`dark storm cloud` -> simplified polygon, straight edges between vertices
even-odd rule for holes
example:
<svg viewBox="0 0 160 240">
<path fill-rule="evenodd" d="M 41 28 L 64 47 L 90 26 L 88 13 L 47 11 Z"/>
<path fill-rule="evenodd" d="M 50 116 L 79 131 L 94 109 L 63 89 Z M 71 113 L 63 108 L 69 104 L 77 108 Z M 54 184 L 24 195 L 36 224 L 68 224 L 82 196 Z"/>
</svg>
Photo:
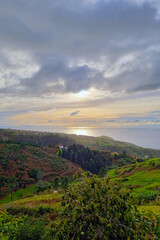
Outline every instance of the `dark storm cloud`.
<svg viewBox="0 0 160 240">
<path fill-rule="evenodd" d="M 13 94 L 17 94 L 22 96 L 25 94 L 31 96 L 40 96 L 44 94 L 55 93 L 62 93 L 71 92 L 75 93 L 80 91 L 82 89 L 88 89 L 93 84 L 104 79 L 103 75 L 98 70 L 91 68 L 86 65 L 69 67 L 63 62 L 59 62 L 51 65 L 43 65 L 37 73 L 36 73 L 30 78 L 21 79 L 20 83 L 9 86 L 3 87 L 5 88 L 0 89 L 0 93 Z"/>
<path fill-rule="evenodd" d="M 129 1 L 125 0 L 99 1 L 93 4 L 86 1 L 70 0 L 57 0 L 59 1 L 43 0 L 28 1 L 22 0 L 10 0 L 6 1 L 0 0 L 0 50 L 19 51 L 26 52 L 31 55 L 31 64 L 34 62 L 39 66 L 39 70 L 30 77 L 20 78 L 15 74 L 13 77 L 17 78 L 18 83 L 2 86 L 0 90 L 0 94 L 23 96 L 42 96 L 53 93 L 65 93 L 70 92 L 75 93 L 92 87 L 113 92 L 133 93 L 141 91 L 148 91 L 160 88 L 159 70 L 160 56 L 159 41 L 160 43 L 160 20 L 156 19 L 157 15 L 157 10 L 153 4 L 155 1 L 146 1 L 142 4 L 135 4 L 135 1 Z M 7 58 L 2 56 L 1 62 L 5 62 L 4 71 L 7 71 Z M 102 60 L 102 56 L 105 67 L 102 69 L 97 66 Z M 134 56 L 134 59 L 128 60 L 128 56 Z M 88 62 L 95 62 L 91 67 Z M 82 64 L 77 64 L 80 60 Z"/>
</svg>

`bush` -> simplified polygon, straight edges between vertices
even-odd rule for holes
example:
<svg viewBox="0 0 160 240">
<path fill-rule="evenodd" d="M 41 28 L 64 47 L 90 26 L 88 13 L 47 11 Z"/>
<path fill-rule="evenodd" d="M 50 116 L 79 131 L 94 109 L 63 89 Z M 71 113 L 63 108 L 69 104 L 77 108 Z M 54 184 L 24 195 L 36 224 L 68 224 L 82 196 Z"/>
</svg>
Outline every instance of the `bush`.
<svg viewBox="0 0 160 240">
<path fill-rule="evenodd" d="M 16 235 L 16 239 L 19 240 L 40 240 L 42 239 L 45 232 L 45 226 L 43 221 L 38 219 L 38 220 L 33 221 L 28 219 L 27 220 L 22 223 L 24 224 L 19 225 L 19 227 Z"/>
<path fill-rule="evenodd" d="M 155 224 L 154 227 L 154 231 L 156 235 L 158 238 L 156 239 L 160 239 L 160 216 L 156 216 Z"/>
<path fill-rule="evenodd" d="M 41 217 L 46 214 L 48 213 L 52 213 L 53 211 L 53 209 L 49 206 L 38 206 L 40 207 L 33 208 L 23 207 L 19 207 L 17 208 L 13 207 L 7 208 L 7 212 L 12 215 L 24 216 L 24 215 L 35 217 Z"/>
<path fill-rule="evenodd" d="M 139 213 L 136 207 L 133 207 L 129 191 L 124 189 L 117 183 L 111 184 L 108 178 L 100 179 L 96 176 L 88 178 L 86 172 L 83 176 L 83 180 L 75 185 L 70 185 L 66 194 L 63 198 L 62 203 L 63 208 L 61 213 L 59 219 L 54 222 L 54 227 L 51 229 L 49 239 L 66 240 L 74 239 L 85 240 L 93 239 L 120 240 L 141 240 L 148 239 L 147 236 L 152 235 L 153 227 L 150 221 Z"/>
<path fill-rule="evenodd" d="M 19 225 L 23 223 L 23 219 L 21 217 L 17 217 L 15 218 L 14 216 L 14 218 L 5 211 L 0 211 L 0 239 L 16 239 L 14 238 L 17 232 Z M 9 237 L 7 238 L 4 237 Z"/>
<path fill-rule="evenodd" d="M 33 179 L 37 180 L 38 170 L 33 168 L 34 169 L 28 170 L 28 174 L 30 178 L 35 178 Z"/>
<path fill-rule="evenodd" d="M 0 239 L 13 240 L 42 240 L 45 232 L 45 222 L 42 220 L 41 219 L 33 220 L 31 218 L 27 217 L 23 217 L 19 216 L 20 217 L 14 217 L 11 215 L 9 215 L 5 210 L 4 212 L 0 212 Z"/>
</svg>

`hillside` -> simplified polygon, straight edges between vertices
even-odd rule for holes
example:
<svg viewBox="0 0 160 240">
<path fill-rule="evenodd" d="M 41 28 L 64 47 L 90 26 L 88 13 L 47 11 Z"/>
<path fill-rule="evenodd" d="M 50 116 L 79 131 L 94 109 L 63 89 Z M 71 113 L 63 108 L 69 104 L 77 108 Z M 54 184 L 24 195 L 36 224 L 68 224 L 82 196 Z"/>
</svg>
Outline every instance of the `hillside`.
<svg viewBox="0 0 160 240">
<path fill-rule="evenodd" d="M 70 145 L 67 149 L 65 148 L 59 150 L 58 154 L 64 158 L 65 158 L 76 164 L 80 165 L 83 169 L 95 174 L 99 174 L 103 175 L 104 174 L 106 169 L 110 169 L 114 168 L 118 166 L 121 166 L 137 162 L 137 161 L 140 162 L 144 160 L 131 156 L 125 152 L 124 153 L 120 153 L 102 150 L 94 150 L 79 144 L 72 144 L 74 145 Z"/>
<path fill-rule="evenodd" d="M 130 155 L 139 157 L 143 157 L 147 156 L 152 157 L 156 157 L 160 156 L 160 150 L 156 150 L 147 148 L 143 148 L 133 144 L 127 142 L 117 141 L 109 137 L 105 136 L 97 137 L 85 136 L 75 135 L 71 135 L 72 138 L 78 143 L 83 145 L 87 147 L 99 149 L 109 150 L 115 152 L 123 153 L 124 151 L 128 153 Z"/>
<path fill-rule="evenodd" d="M 86 224 L 85 228 L 86 230 L 90 223 L 95 223 L 96 226 L 91 228 L 93 231 L 98 229 L 97 224 L 105 226 L 101 224 L 108 222 L 105 228 L 110 234 L 115 228 L 114 223 L 119 223 L 117 230 L 126 223 L 126 230 L 133 217 L 135 217 L 133 228 L 135 225 L 141 228 L 140 224 L 145 223 L 142 237 L 137 239 L 159 239 L 160 235 L 160 228 L 159 224 L 160 208 L 159 204 L 155 205 L 155 201 L 152 201 L 152 205 L 144 205 L 138 206 L 133 204 L 130 197 L 129 191 L 123 188 L 122 185 L 118 185 L 111 182 L 106 178 L 98 178 L 96 175 L 85 178 L 83 174 L 83 178 L 77 179 L 73 181 L 68 189 L 55 188 L 49 189 L 38 194 L 34 193 L 28 196 L 27 195 L 22 198 L 18 198 L 13 201 L 10 200 L 6 201 L 0 201 L 0 237 L 8 239 L 7 236 L 21 236 L 18 238 L 14 238 L 21 240 L 34 239 L 44 239 L 48 240 L 55 239 L 66 239 L 61 237 L 55 238 L 55 234 L 59 232 L 65 231 L 70 234 L 76 232 L 80 225 L 80 235 L 82 232 L 82 223 Z M 115 238 L 109 236 L 107 239 L 128 239 L 128 235 L 122 238 L 119 236 Z M 84 238 L 71 238 L 74 239 L 90 239 L 85 236 Z M 148 232 L 147 238 L 144 238 L 144 233 Z M 149 231 L 147 230 L 146 226 L 150 226 Z M 63 227 L 62 223 L 66 224 L 66 227 Z M 102 237 L 94 239 L 106 239 Z M 103 209 L 105 205 L 107 209 Z M 98 216 L 102 214 L 102 218 Z M 127 215 L 127 223 L 125 222 Z M 83 235 L 86 233 L 83 230 Z M 73 224 L 69 223 L 73 221 Z"/>
<path fill-rule="evenodd" d="M 0 188 L 5 190 L 5 186 L 10 182 L 15 181 L 19 183 L 17 184 L 21 187 L 34 182 L 40 179 L 46 180 L 50 180 L 58 176 L 64 176 L 73 175 L 80 167 L 63 158 L 56 155 L 58 149 L 54 147 L 43 147 L 33 146 L 22 144 L 4 143 L 0 143 Z"/>
<path fill-rule="evenodd" d="M 64 145 L 69 146 L 75 143 L 78 144 L 84 145 L 85 147 L 94 148 L 101 150 L 101 149 L 108 150 L 115 152 L 123 153 L 125 151 L 130 155 L 132 155 L 136 157 L 141 157 L 141 158 L 146 156 L 151 158 L 152 157 L 160 157 L 160 150 L 149 149 L 147 148 L 143 148 L 130 143 L 120 141 L 116 141 L 110 137 L 104 136 L 101 137 L 83 136 L 73 134 L 53 133 L 46 132 L 30 131 L 17 130 L 5 129 L 0 129 L 0 141 L 11 142 L 25 143 L 40 146 L 47 146 L 60 144 Z"/>
<path fill-rule="evenodd" d="M 114 180 L 122 180 L 124 184 L 132 189 L 132 193 L 140 199 L 146 199 L 151 200 L 155 198 L 157 194 L 160 194 L 160 158 L 153 158 L 155 159 L 151 159 L 144 161 L 146 162 L 132 164 L 108 171 L 107 174 L 108 175 Z"/>
</svg>

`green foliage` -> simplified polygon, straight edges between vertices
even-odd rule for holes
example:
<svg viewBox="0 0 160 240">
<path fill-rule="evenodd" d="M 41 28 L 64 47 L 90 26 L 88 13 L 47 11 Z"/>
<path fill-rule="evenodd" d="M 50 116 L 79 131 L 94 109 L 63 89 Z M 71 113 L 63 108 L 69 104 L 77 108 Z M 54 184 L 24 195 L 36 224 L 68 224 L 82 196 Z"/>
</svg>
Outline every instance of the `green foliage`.
<svg viewBox="0 0 160 240">
<path fill-rule="evenodd" d="M 46 206 L 40 205 L 42 206 L 38 206 L 34 208 L 24 207 L 20 207 L 14 208 L 16 207 L 11 207 L 7 208 L 7 212 L 12 215 L 15 215 L 22 216 L 26 215 L 30 217 L 41 217 L 46 214 L 51 213 L 53 212 L 53 208 L 49 207 L 51 206 Z"/>
<path fill-rule="evenodd" d="M 72 178 L 68 176 L 63 176 L 61 177 L 55 177 L 52 183 L 54 188 L 60 187 L 61 188 L 66 189 L 68 185 L 68 182 L 69 184 L 72 180 Z"/>
<path fill-rule="evenodd" d="M 103 168 L 101 168 L 98 175 L 100 176 L 98 177 L 104 177 L 106 174 L 106 170 L 103 166 Z"/>
<path fill-rule="evenodd" d="M 42 192 L 46 190 L 51 188 L 51 183 L 49 182 L 43 181 L 39 181 L 38 183 L 37 181 L 36 188 L 36 193 Z"/>
<path fill-rule="evenodd" d="M 151 222 L 150 222 L 138 212 L 137 207 L 133 208 L 132 202 L 130 194 L 127 190 L 122 189 L 119 184 L 111 184 L 108 178 L 100 179 L 95 175 L 91 178 L 87 177 L 87 174 L 82 174 L 83 180 L 75 185 L 70 185 L 66 194 L 63 198 L 62 203 L 63 209 L 60 215 L 60 219 L 55 221 L 55 227 L 51 230 L 50 235 L 50 239 L 63 239 L 67 240 L 72 239 L 88 240 L 86 239 L 127 240 L 142 240 L 147 239 L 147 234 L 153 235 L 152 232 L 153 231 Z"/>
<path fill-rule="evenodd" d="M 154 159 L 150 159 L 143 162 L 138 163 L 124 166 L 119 168 L 108 171 L 107 174 L 111 177 L 113 181 L 116 181 L 117 179 L 121 179 L 126 186 L 132 188 L 132 193 L 133 195 L 141 200 L 146 201 L 154 200 L 157 196 L 158 193 L 159 195 L 160 183 L 160 169 L 159 165 L 160 161 L 159 157 Z"/>
<path fill-rule="evenodd" d="M 36 193 L 44 192 L 46 190 L 51 189 L 55 189 L 59 188 L 62 189 L 66 189 L 68 185 L 68 183 L 70 183 L 72 179 L 71 177 L 67 176 L 63 176 L 61 177 L 55 177 L 54 180 L 49 182 L 45 181 L 39 181 L 36 185 Z"/>
<path fill-rule="evenodd" d="M 43 221 L 39 219 L 37 220 L 33 220 L 35 221 L 28 219 L 24 221 L 23 224 L 19 225 L 18 231 L 17 231 L 16 235 L 16 239 L 19 240 L 40 240 L 42 239 L 45 232 L 45 225 Z"/>
<path fill-rule="evenodd" d="M 32 185 L 28 187 L 27 188 L 18 190 L 12 193 L 12 197 L 13 201 L 17 200 L 23 197 L 25 197 L 29 195 L 32 195 L 34 193 L 36 186 L 37 185 Z M 4 204 L 10 202 L 11 199 L 10 194 L 8 195 L 4 198 L 0 200 L 0 204 Z"/>
<path fill-rule="evenodd" d="M 102 170 L 100 170 L 106 168 L 104 169 L 106 170 L 115 167 L 114 164 L 118 166 L 122 166 L 128 164 L 134 163 L 136 162 L 135 158 L 129 155 L 125 152 L 119 154 L 117 153 L 112 153 L 109 151 L 105 151 L 93 150 L 89 148 L 85 148 L 85 147 L 79 144 L 74 144 L 65 149 L 65 148 L 58 151 L 58 155 L 68 159 L 74 163 L 78 164 L 79 165 L 85 170 L 89 171 L 95 174 L 97 174 L 101 171 L 100 175 L 105 175 L 106 171 L 102 174 Z"/>
<path fill-rule="evenodd" d="M 33 168 L 34 169 L 28 170 L 28 173 L 29 177 L 34 178 L 36 180 L 37 180 L 38 172 L 38 170 Z"/>
<path fill-rule="evenodd" d="M 85 136 L 64 134 L 56 133 L 52 133 L 28 131 L 18 130 L 4 129 L 0 129 L 0 140 L 1 142 L 16 143 L 23 143 L 32 145 L 37 146 L 51 146 L 60 144 L 64 145 L 69 146 L 75 143 L 81 144 L 86 147 L 93 148 L 109 150 L 114 151 L 121 153 L 124 151 L 128 152 L 127 153 L 136 157 L 143 157 L 147 155 L 151 157 L 155 157 L 160 155 L 160 150 L 148 149 L 136 146 L 136 145 L 130 143 L 118 141 L 106 136 L 98 137 Z"/>
<path fill-rule="evenodd" d="M 2 158 L 1 156 L 0 163 L 1 164 L 3 169 L 6 170 L 8 169 L 8 160 L 6 158 Z"/>
<path fill-rule="evenodd" d="M 53 171 L 66 170 L 68 170 L 69 167 L 68 166 L 66 160 L 61 157 L 55 156 L 53 156 L 51 157 L 53 161 L 51 161 L 51 166 Z"/>
<path fill-rule="evenodd" d="M 46 157 L 44 153 L 38 151 L 38 148 L 35 147 L 33 148 L 28 147 L 29 152 L 36 157 L 41 158 L 39 159 L 44 159 Z"/>
<path fill-rule="evenodd" d="M 7 180 L 7 178 L 3 176 L 0 176 L 0 188 L 4 186 L 6 184 Z"/>
<path fill-rule="evenodd" d="M 59 183 L 59 178 L 57 177 L 55 177 L 53 181 L 53 184 L 55 188 L 57 188 Z"/>
<path fill-rule="evenodd" d="M 22 217 L 14 217 L 11 215 L 9 215 L 5 210 L 4 212 L 0 212 L 0 235 L 1 239 L 16 240 L 38 240 L 42 239 L 45 231 L 45 223 L 41 220 L 40 219 L 34 220 L 30 219 L 32 218 Z"/>
<path fill-rule="evenodd" d="M 112 163 L 112 161 L 109 157 L 108 160 L 104 154 L 104 153 L 97 151 L 92 150 L 88 148 L 86 148 L 81 145 L 72 144 L 68 149 L 63 149 L 61 154 L 62 154 L 63 157 L 68 159 L 74 163 L 78 164 L 84 169 L 96 174 L 100 171 L 101 168 L 106 166 L 107 165 L 111 165 Z"/>
<path fill-rule="evenodd" d="M 22 143 L 26 145 L 28 144 L 36 146 L 51 146 L 60 144 L 67 145 L 67 146 L 73 144 L 75 141 L 71 138 L 73 137 L 68 137 L 67 134 L 52 133 L 40 132 L 28 131 L 20 130 L 2 129 L 1 128 L 0 141 L 4 142 L 13 143 Z M 24 146 L 21 147 L 24 148 Z"/>
<path fill-rule="evenodd" d="M 160 216 L 156 216 L 154 228 L 154 231 L 156 235 L 158 238 L 156 239 L 160 239 Z"/>
<path fill-rule="evenodd" d="M 18 230 L 20 224 L 22 224 L 24 220 L 20 217 L 16 218 L 14 218 L 5 211 L 1 211 L 0 214 L 0 236 L 3 240 L 3 237 L 8 236 L 8 239 L 16 239 L 15 237 Z"/>
</svg>

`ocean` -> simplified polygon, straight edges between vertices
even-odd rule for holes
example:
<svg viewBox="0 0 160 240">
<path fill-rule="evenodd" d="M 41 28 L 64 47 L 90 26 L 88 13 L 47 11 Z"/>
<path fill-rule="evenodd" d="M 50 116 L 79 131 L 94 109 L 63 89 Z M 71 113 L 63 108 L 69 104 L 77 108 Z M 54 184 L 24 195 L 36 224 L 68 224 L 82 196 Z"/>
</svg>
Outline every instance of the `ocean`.
<svg viewBox="0 0 160 240">
<path fill-rule="evenodd" d="M 50 126 L 23 126 L 19 129 L 34 130 L 39 131 L 58 132 L 72 134 L 85 135 L 98 137 L 96 136 L 108 136 L 114 139 L 115 140 L 123 141 L 132 143 L 142 147 L 147 148 L 160 149 L 160 129 L 159 127 L 147 128 L 73 128 L 54 127 Z"/>
</svg>

